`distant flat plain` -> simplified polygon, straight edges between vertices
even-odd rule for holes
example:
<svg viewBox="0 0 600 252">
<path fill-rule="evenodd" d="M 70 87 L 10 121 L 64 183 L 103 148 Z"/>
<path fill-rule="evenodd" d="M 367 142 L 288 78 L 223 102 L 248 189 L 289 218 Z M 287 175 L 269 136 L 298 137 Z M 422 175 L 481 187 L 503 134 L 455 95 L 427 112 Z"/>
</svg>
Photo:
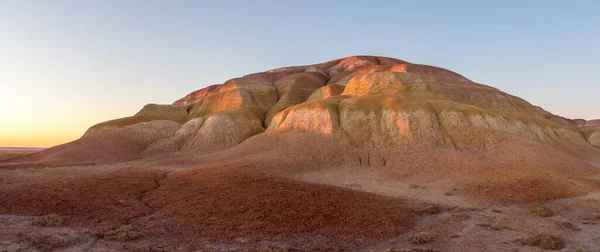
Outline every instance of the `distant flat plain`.
<svg viewBox="0 0 600 252">
<path fill-rule="evenodd" d="M 27 155 L 41 151 L 44 148 L 39 148 L 19 147 L 0 147 L 0 161 L 6 160 L 12 158 Z"/>
</svg>

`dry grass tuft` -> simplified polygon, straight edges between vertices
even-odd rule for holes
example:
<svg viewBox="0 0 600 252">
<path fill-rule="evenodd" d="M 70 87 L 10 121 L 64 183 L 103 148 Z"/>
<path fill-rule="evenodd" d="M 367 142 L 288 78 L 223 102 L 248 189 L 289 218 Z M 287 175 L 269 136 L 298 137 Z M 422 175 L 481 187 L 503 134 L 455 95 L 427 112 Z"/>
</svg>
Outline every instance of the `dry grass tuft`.
<svg viewBox="0 0 600 252">
<path fill-rule="evenodd" d="M 424 208 L 420 211 L 418 212 L 422 214 L 427 214 L 432 215 L 439 214 L 442 210 L 440 206 L 435 204 L 426 204 Z"/>
<path fill-rule="evenodd" d="M 126 246 L 126 250 L 129 252 L 152 252 L 152 249 L 149 247 L 143 244 L 136 244 L 132 245 Z"/>
<path fill-rule="evenodd" d="M 597 224 L 591 221 L 586 220 L 581 222 L 583 223 L 581 224 L 586 225 L 593 225 Z"/>
<path fill-rule="evenodd" d="M 522 244 L 532 246 L 538 246 L 543 249 L 554 250 L 559 250 L 563 248 L 564 248 L 565 244 L 564 240 L 562 238 L 547 234 L 532 234 L 532 235 L 525 239 L 521 240 Z"/>
<path fill-rule="evenodd" d="M 115 229 L 109 230 L 102 233 L 99 233 L 99 237 L 105 239 L 103 240 L 122 241 L 128 241 L 137 239 L 141 237 L 141 236 L 140 232 L 130 225 L 124 225 Z"/>
<path fill-rule="evenodd" d="M 427 248 L 413 248 L 411 249 L 399 249 L 401 250 L 395 249 L 386 249 L 381 252 L 440 252 L 437 250 L 435 250 Z"/>
<path fill-rule="evenodd" d="M 43 236 L 35 237 L 31 242 L 32 245 L 39 250 L 44 252 L 48 251 L 52 251 L 59 248 L 68 246 L 69 244 L 68 240 L 62 239 L 54 236 L 48 235 Z"/>
<path fill-rule="evenodd" d="M 452 216 L 452 220 L 457 221 L 463 221 L 471 218 L 470 217 L 469 215 L 464 213 L 459 213 L 461 214 L 453 214 Z"/>
<path fill-rule="evenodd" d="M 435 238 L 429 234 L 425 232 L 420 232 L 413 235 L 413 236 L 409 238 L 409 242 L 413 243 L 414 244 L 425 244 L 433 242 L 433 241 Z"/>
<path fill-rule="evenodd" d="M 298 252 L 301 251 L 293 248 L 289 248 L 271 247 L 264 247 L 254 250 L 257 252 Z M 331 250 L 334 251 L 338 251 L 338 250 Z M 326 250 L 321 250 L 324 251 Z"/>
<path fill-rule="evenodd" d="M 63 220 L 62 217 L 61 217 L 56 214 L 46 214 L 48 215 L 43 215 L 36 218 L 33 222 L 34 225 L 48 227 L 54 227 L 59 226 L 63 224 Z"/>
<path fill-rule="evenodd" d="M 536 208 L 531 212 L 531 213 L 535 214 L 541 217 L 550 217 L 554 215 L 554 213 L 549 209 L 545 207 L 541 206 Z"/>
<path fill-rule="evenodd" d="M 321 246 L 310 249 L 310 251 L 317 252 L 341 252 L 346 251 L 342 248 L 334 245 L 325 245 Z M 285 251 L 296 252 L 300 250 L 291 249 L 289 250 L 283 250 Z"/>
<path fill-rule="evenodd" d="M 498 222 L 493 223 L 490 227 L 493 230 L 498 231 L 503 229 L 503 226 Z"/>
<path fill-rule="evenodd" d="M 565 222 L 557 222 L 557 224 L 560 228 L 567 229 L 578 230 L 578 228 L 576 226 L 569 222 L 563 221 Z"/>
<path fill-rule="evenodd" d="M 471 207 L 453 207 L 447 210 L 454 212 L 470 212 L 472 211 L 479 212 L 483 210 L 481 208 Z"/>
<path fill-rule="evenodd" d="M 165 251 L 163 250 L 158 250 L 143 244 L 134 244 L 132 245 L 125 245 L 123 246 L 124 250 L 128 251 L 129 252 L 154 252 Z"/>
<path fill-rule="evenodd" d="M 483 227 L 489 227 L 492 225 L 488 223 L 477 223 L 476 226 Z"/>
</svg>

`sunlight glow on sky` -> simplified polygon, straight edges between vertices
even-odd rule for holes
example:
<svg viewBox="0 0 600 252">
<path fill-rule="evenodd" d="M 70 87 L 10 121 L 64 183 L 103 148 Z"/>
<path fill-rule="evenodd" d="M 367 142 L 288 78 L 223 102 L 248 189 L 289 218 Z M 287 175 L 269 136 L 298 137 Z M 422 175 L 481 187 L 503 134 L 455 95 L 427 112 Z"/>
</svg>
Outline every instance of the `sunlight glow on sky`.
<svg viewBox="0 0 600 252">
<path fill-rule="evenodd" d="M 87 128 L 99 122 L 132 115 L 148 103 L 170 103 L 194 90 L 238 76 L 282 66 L 311 64 L 352 55 L 378 55 L 442 67 L 459 73 L 475 81 L 492 86 L 541 106 L 554 113 L 573 118 L 600 119 L 600 28 L 600 1 L 452 1 L 155 1 L 0 1 L 0 146 L 20 146 L 47 147 L 71 141 L 81 136 Z"/>
</svg>

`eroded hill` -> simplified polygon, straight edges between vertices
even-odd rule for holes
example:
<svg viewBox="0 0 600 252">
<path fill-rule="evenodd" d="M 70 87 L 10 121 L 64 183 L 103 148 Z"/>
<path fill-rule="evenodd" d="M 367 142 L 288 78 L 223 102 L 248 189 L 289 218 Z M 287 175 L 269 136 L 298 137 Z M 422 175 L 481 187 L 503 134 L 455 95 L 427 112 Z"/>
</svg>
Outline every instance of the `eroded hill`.
<svg viewBox="0 0 600 252">
<path fill-rule="evenodd" d="M 395 244 L 406 245 L 406 231 L 428 230 L 441 236 L 454 232 L 454 237 L 437 238 L 431 248 L 447 248 L 451 251 L 470 251 L 463 244 L 475 244 L 471 252 L 493 247 L 501 252 L 519 246 L 514 240 L 539 226 L 526 216 L 531 204 L 550 204 L 563 207 L 560 218 L 577 218 L 568 209 L 576 204 L 586 205 L 576 213 L 582 216 L 599 207 L 600 169 L 593 165 L 600 160 L 600 125 L 598 121 L 573 120 L 555 115 L 498 89 L 477 83 L 449 70 L 382 57 L 355 56 L 314 65 L 286 67 L 236 78 L 195 91 L 169 105 L 148 104 L 133 116 L 101 123 L 92 127 L 78 140 L 31 155 L 0 163 L 0 213 L 38 215 L 53 213 L 64 216 L 69 227 L 115 228 L 125 225 L 145 230 L 141 237 L 162 237 L 171 249 L 211 248 L 218 251 L 230 248 L 253 249 L 265 244 L 306 249 L 334 245 L 353 250 L 376 245 L 391 237 L 403 237 Z M 503 215 L 513 231 L 509 234 L 495 234 L 499 244 L 486 244 L 482 238 L 491 234 L 474 231 L 475 220 L 456 219 L 464 214 L 485 222 Z M 568 241 L 572 244 L 588 244 L 598 232 L 593 230 Z M 427 217 L 421 205 L 439 204 L 440 217 Z M 500 208 L 506 214 L 472 212 L 482 208 Z M 559 220 L 547 220 L 545 226 Z"/>
</svg>

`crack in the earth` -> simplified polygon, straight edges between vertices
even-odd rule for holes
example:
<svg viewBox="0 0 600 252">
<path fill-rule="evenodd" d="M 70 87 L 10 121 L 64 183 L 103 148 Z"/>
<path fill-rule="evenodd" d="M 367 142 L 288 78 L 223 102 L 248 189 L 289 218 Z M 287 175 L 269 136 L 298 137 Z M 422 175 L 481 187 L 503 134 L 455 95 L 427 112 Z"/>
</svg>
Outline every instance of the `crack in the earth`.
<svg viewBox="0 0 600 252">
<path fill-rule="evenodd" d="M 169 173 L 173 171 L 169 171 L 164 173 L 162 177 L 157 179 L 154 179 L 155 186 L 147 190 L 140 193 L 138 199 L 146 208 L 150 209 L 150 213 L 145 213 L 135 216 L 128 218 L 125 223 L 128 224 L 132 224 L 130 223 L 136 219 L 137 219 L 154 214 L 156 210 L 155 208 L 150 205 L 148 201 L 144 200 L 147 194 L 151 193 L 156 190 L 160 188 L 161 184 L 161 181 L 167 178 Z"/>
<path fill-rule="evenodd" d="M 90 251 L 98 241 L 99 240 L 101 239 L 98 237 L 96 237 L 92 243 L 85 249 L 83 250 L 86 251 Z"/>
<path fill-rule="evenodd" d="M 140 192 L 137 200 L 143 204 L 144 206 L 150 210 L 149 212 L 140 214 L 126 219 L 124 224 L 129 225 L 137 219 L 154 214 L 156 211 L 156 209 L 150 205 L 148 201 L 145 200 L 146 195 L 153 192 L 161 187 L 161 181 L 167 178 L 169 174 L 174 171 L 169 171 L 164 173 L 161 177 L 153 180 L 155 184 L 153 187 L 147 190 Z M 102 237 L 98 237 L 91 243 L 89 247 L 84 250 L 89 252 L 94 246 Z M 118 224 L 109 228 L 109 230 L 113 230 L 118 228 L 123 224 Z"/>
</svg>

